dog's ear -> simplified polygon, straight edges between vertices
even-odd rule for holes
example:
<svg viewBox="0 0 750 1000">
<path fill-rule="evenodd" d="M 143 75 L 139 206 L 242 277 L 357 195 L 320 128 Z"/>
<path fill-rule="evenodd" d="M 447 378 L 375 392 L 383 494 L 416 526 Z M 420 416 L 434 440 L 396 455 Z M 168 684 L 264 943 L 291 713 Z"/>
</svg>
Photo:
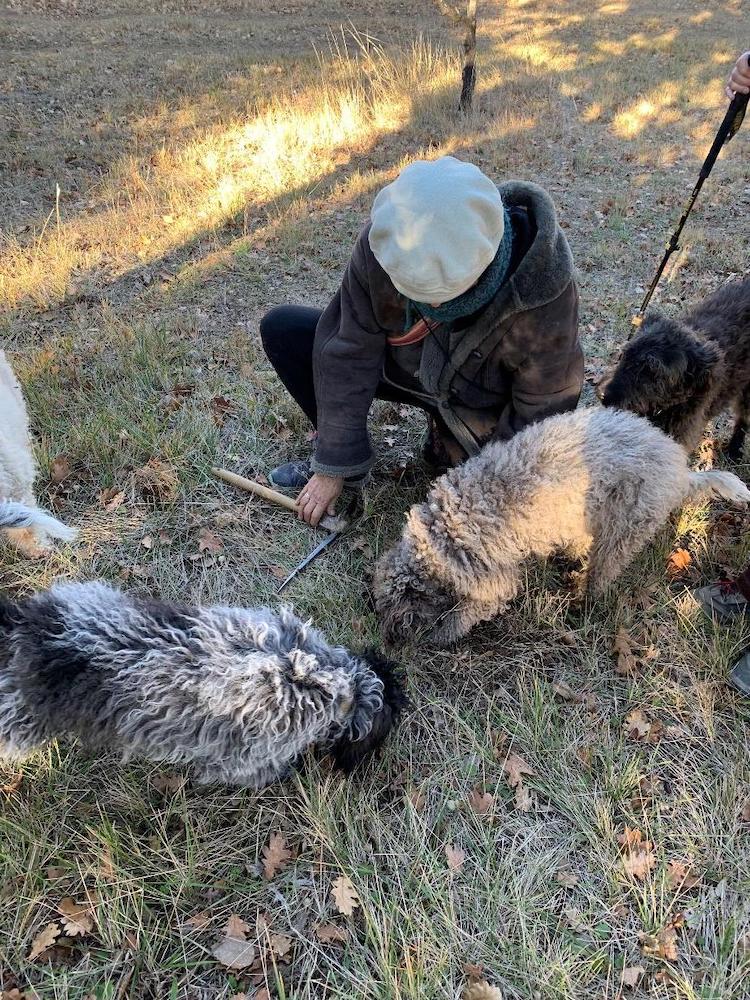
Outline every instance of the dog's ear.
<svg viewBox="0 0 750 1000">
<path fill-rule="evenodd" d="M 672 356 L 666 358 L 662 352 L 649 352 L 643 359 L 644 367 L 650 377 L 648 381 L 653 386 L 652 390 L 658 394 L 664 394 L 670 392 L 675 385 L 681 380 L 688 368 L 684 357 Z"/>
<path fill-rule="evenodd" d="M 660 354 L 654 353 L 650 353 L 644 356 L 644 362 L 645 366 L 651 374 L 658 378 L 664 377 L 672 369 L 672 365 L 666 363 L 664 358 Z"/>
<path fill-rule="evenodd" d="M 688 369 L 688 374 L 695 388 L 703 388 L 710 380 L 712 371 L 720 358 L 720 351 L 714 343 L 702 341 L 692 338 L 685 347 Z"/>
<path fill-rule="evenodd" d="M 336 767 L 348 774 L 369 756 L 379 749 L 393 727 L 398 724 L 401 714 L 410 704 L 406 693 L 403 675 L 400 665 L 388 659 L 373 649 L 367 649 L 362 657 L 369 667 L 379 678 L 383 686 L 382 703 L 381 708 L 369 716 L 370 727 L 366 736 L 355 741 L 349 732 L 328 749 Z"/>
</svg>

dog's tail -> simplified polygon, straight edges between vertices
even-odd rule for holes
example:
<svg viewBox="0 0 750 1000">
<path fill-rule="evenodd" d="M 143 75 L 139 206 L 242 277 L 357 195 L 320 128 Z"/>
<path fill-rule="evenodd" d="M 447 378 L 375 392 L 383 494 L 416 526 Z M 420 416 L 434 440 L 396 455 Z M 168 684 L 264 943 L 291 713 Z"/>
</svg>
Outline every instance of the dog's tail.
<svg viewBox="0 0 750 1000">
<path fill-rule="evenodd" d="M 696 497 L 712 493 L 732 502 L 741 503 L 750 503 L 750 490 L 737 476 L 730 472 L 715 470 L 696 472 L 690 472 L 688 497 Z"/>
<path fill-rule="evenodd" d="M 51 537 L 69 541 L 74 540 L 78 534 L 77 530 L 66 525 L 42 509 L 11 500 L 0 500 L 0 528 L 29 528 L 44 532 Z"/>
</svg>

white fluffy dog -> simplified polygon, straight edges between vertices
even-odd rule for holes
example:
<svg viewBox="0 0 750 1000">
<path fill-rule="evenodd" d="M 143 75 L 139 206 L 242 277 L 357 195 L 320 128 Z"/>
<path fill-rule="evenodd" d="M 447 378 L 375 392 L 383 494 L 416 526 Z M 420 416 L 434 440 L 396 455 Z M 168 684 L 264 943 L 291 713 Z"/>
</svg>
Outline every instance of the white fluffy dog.
<svg viewBox="0 0 750 1000">
<path fill-rule="evenodd" d="M 381 558 L 376 569 L 374 587 L 376 605 L 387 638 L 404 640 L 423 634 L 435 644 L 447 644 L 465 635 L 476 622 L 490 619 L 504 610 L 520 589 L 525 559 L 563 552 L 574 558 L 587 558 L 587 586 L 594 595 L 604 591 L 687 498 L 713 492 L 731 501 L 750 502 L 750 491 L 734 474 L 719 471 L 690 472 L 685 449 L 644 419 L 623 411 L 591 408 L 549 418 L 524 430 L 508 442 L 489 443 L 477 456 L 437 479 L 426 501 L 411 508 L 401 540 Z"/>
<path fill-rule="evenodd" d="M 27 413 L 22 392 L 4 352 L 0 349 L 0 528 L 13 543 L 27 555 L 38 555 L 49 547 L 51 537 L 70 540 L 76 537 L 76 532 L 37 506 L 33 488 L 36 475 L 36 467 L 31 446 Z"/>
</svg>

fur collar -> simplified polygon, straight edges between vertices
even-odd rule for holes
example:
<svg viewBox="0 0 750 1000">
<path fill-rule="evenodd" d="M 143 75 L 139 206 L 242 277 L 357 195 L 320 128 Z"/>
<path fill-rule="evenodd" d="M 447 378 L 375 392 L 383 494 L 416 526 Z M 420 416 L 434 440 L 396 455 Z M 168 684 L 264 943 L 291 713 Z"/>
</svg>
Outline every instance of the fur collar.
<svg viewBox="0 0 750 1000">
<path fill-rule="evenodd" d="M 449 335 L 448 358 L 444 347 L 430 337 L 425 342 L 420 363 L 420 379 L 428 394 L 444 398 L 448 393 L 453 378 L 479 346 L 492 337 L 497 327 L 513 314 L 541 307 L 558 298 L 574 278 L 572 255 L 565 236 L 558 224 L 554 203 L 545 190 L 532 182 L 510 181 L 498 185 L 503 201 L 508 207 L 515 206 L 526 208 L 536 227 L 534 240 L 508 281 L 501 286 L 496 296 L 483 311 L 475 325 Z"/>
</svg>

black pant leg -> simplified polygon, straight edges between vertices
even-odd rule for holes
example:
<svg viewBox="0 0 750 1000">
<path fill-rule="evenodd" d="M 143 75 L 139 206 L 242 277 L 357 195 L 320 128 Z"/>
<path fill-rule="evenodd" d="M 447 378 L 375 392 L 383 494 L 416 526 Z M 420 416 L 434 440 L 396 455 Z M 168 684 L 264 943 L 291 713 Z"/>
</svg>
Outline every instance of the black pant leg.
<svg viewBox="0 0 750 1000">
<path fill-rule="evenodd" d="M 260 333 L 265 352 L 283 384 L 315 427 L 317 424 L 317 408 L 315 399 L 312 356 L 315 332 L 322 310 L 301 306 L 286 305 L 275 307 L 264 316 L 260 324 Z"/>
</svg>

